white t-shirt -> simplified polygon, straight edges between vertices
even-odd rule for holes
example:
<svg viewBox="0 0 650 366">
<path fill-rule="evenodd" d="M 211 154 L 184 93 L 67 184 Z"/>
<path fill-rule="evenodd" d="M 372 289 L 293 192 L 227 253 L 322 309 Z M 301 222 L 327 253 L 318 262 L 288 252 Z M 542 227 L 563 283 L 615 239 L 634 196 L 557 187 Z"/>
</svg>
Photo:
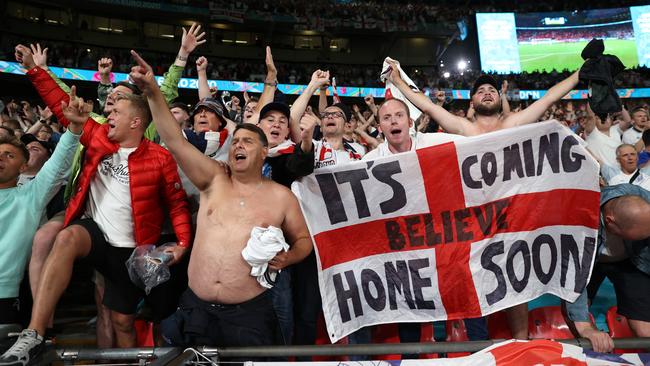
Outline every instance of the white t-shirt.
<svg viewBox="0 0 650 366">
<path fill-rule="evenodd" d="M 619 184 L 630 183 L 630 180 L 635 173 L 631 174 L 626 174 L 622 171 L 621 173 L 611 178 L 608 183 L 610 185 L 615 185 Z M 647 175 L 641 172 L 635 179 L 631 184 L 639 186 L 647 190 L 650 190 L 650 176 Z"/>
<path fill-rule="evenodd" d="M 116 247 L 134 248 L 136 244 L 134 236 L 134 227 L 130 189 L 130 179 L 128 167 L 128 157 L 137 148 L 120 148 L 116 153 L 103 159 L 98 166 L 97 173 L 90 184 L 90 192 L 87 202 L 85 216 L 92 218 L 103 232 L 107 242 Z"/>
<path fill-rule="evenodd" d="M 414 139 L 413 136 L 410 151 L 414 151 L 418 149 L 443 144 L 449 142 L 461 140 L 466 138 L 465 136 L 445 133 L 418 133 Z M 364 160 L 369 159 L 373 159 L 379 157 L 392 155 L 394 154 L 389 148 L 388 141 L 386 140 L 377 147 L 377 148 L 367 153 L 363 158 Z"/>
<path fill-rule="evenodd" d="M 313 141 L 314 147 L 315 162 L 314 169 L 324 168 L 323 167 L 342 164 L 361 159 L 360 154 L 344 150 L 334 150 L 327 141 L 322 140 L 320 141 Z"/>
<path fill-rule="evenodd" d="M 622 137 L 621 131 L 618 125 L 610 127 L 608 136 L 596 128 L 585 138 L 588 145 L 588 148 L 596 158 L 606 165 L 617 166 L 618 164 L 616 157 L 616 148 L 622 144 L 621 135 Z"/>
<path fill-rule="evenodd" d="M 641 139 L 643 132 L 638 130 L 634 127 L 631 127 L 623 133 L 622 140 L 623 143 L 631 144 L 633 145 L 635 144 Z"/>
</svg>

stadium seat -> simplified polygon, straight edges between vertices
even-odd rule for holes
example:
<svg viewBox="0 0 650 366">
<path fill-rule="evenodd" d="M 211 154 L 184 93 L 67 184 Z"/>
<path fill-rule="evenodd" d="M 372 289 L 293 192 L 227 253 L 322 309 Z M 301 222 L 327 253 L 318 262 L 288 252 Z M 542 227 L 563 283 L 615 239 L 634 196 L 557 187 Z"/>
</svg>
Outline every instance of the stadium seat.
<svg viewBox="0 0 650 366">
<path fill-rule="evenodd" d="M 466 330 L 464 322 L 462 319 L 457 320 L 446 320 L 446 334 L 447 332 L 446 341 L 449 342 L 462 342 L 469 341 Z M 472 353 L 466 352 L 460 352 L 458 353 L 447 353 L 447 358 L 463 357 L 468 356 Z"/>
<path fill-rule="evenodd" d="M 635 335 L 629 326 L 626 317 L 617 313 L 617 306 L 613 306 L 607 311 L 606 315 L 606 319 L 607 325 L 609 329 L 609 335 L 613 338 L 631 338 L 635 337 Z M 615 349 L 614 353 L 620 354 L 627 353 L 641 353 L 646 352 L 642 349 Z"/>
<path fill-rule="evenodd" d="M 400 343 L 399 330 L 399 326 L 396 322 L 392 324 L 384 324 L 373 326 L 372 331 L 372 344 L 391 343 Z M 401 360 L 401 354 L 388 354 L 384 355 L 378 355 L 371 357 L 374 360 Z"/>
<path fill-rule="evenodd" d="M 134 325 L 136 332 L 137 347 L 152 347 L 156 344 L 154 342 L 153 329 L 153 323 L 145 320 L 140 319 L 136 319 Z"/>
<path fill-rule="evenodd" d="M 327 345 L 332 344 L 329 337 L 326 326 L 323 313 L 321 312 L 318 317 L 316 328 L 317 330 L 316 340 L 315 345 Z M 350 359 L 346 356 L 313 356 L 312 359 L 314 361 L 347 361 Z M 347 336 L 335 343 L 337 344 L 348 344 Z"/>
<path fill-rule="evenodd" d="M 488 316 L 487 320 L 488 334 L 490 339 L 512 339 L 512 333 L 508 324 L 506 312 L 504 311 L 499 311 Z"/>
<path fill-rule="evenodd" d="M 528 318 L 528 323 L 529 337 L 532 339 L 538 338 L 543 339 L 567 339 L 574 338 L 562 314 L 560 306 L 548 306 L 530 310 Z"/>
<path fill-rule="evenodd" d="M 434 328 L 433 323 L 429 322 L 429 323 L 421 323 L 421 329 L 420 342 L 424 343 L 431 342 L 435 342 L 434 333 Z M 439 357 L 437 353 L 428 353 L 426 354 L 420 354 L 420 359 L 426 359 L 437 358 Z"/>
</svg>

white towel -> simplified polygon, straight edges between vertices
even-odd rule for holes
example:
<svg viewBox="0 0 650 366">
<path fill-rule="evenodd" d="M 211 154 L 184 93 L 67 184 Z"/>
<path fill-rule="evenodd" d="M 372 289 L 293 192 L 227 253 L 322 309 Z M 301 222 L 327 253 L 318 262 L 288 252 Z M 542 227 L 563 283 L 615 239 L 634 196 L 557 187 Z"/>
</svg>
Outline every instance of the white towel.
<svg viewBox="0 0 650 366">
<path fill-rule="evenodd" d="M 406 73 L 401 68 L 398 61 L 393 60 L 387 56 L 383 63 L 382 71 L 380 77 L 381 81 L 385 82 L 386 95 L 386 99 L 395 98 L 404 101 L 409 108 L 410 116 L 414 122 L 421 115 L 421 111 L 410 102 L 402 93 L 388 78 L 391 72 L 393 71 L 387 61 L 396 61 L 401 78 L 413 91 L 419 91 L 419 89 Z M 409 130 L 411 136 L 415 136 L 416 133 L 415 124 Z"/>
<path fill-rule="evenodd" d="M 266 288 L 272 288 L 275 283 L 275 279 L 277 276 L 277 271 L 268 269 L 268 262 L 275 257 L 278 252 L 283 251 L 288 251 L 289 247 L 284 238 L 282 230 L 273 226 L 266 227 L 268 228 L 256 227 L 252 229 L 250 238 L 247 243 L 246 247 L 242 251 L 242 256 L 247 263 L 252 267 L 250 274 L 257 278 L 258 283 Z"/>
</svg>

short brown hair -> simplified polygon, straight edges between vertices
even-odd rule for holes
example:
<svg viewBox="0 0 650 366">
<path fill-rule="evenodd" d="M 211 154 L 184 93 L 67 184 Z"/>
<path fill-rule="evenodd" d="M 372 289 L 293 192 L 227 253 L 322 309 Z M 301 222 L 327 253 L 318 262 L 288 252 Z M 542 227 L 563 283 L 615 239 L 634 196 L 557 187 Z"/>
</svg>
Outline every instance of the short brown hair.
<svg viewBox="0 0 650 366">
<path fill-rule="evenodd" d="M 387 99 L 379 105 L 378 109 L 377 110 L 377 117 L 379 117 L 379 112 L 383 106 L 387 103 L 391 101 L 395 101 L 400 103 L 401 104 L 402 104 L 406 111 L 407 116 L 410 120 L 410 117 L 411 119 L 410 112 L 408 105 L 403 100 L 394 98 L 390 98 L 392 99 Z"/>
<path fill-rule="evenodd" d="M 10 137 L 6 138 L 0 138 L 0 145 L 7 144 L 12 146 L 15 147 L 20 150 L 26 163 L 29 159 L 29 152 L 26 147 L 20 140 L 13 136 Z"/>
<path fill-rule="evenodd" d="M 266 135 L 262 129 L 255 125 L 250 123 L 245 123 L 243 124 L 237 125 L 233 134 L 234 135 L 237 131 L 242 130 L 247 130 L 253 132 L 257 134 L 260 140 L 260 141 L 264 147 L 268 147 L 268 140 L 266 136 Z"/>
<path fill-rule="evenodd" d="M 144 126 L 146 129 L 151 121 L 151 112 L 146 98 L 142 95 L 135 94 L 129 93 L 120 93 L 115 97 L 116 102 L 122 100 L 126 100 L 130 102 L 136 116 L 141 118 L 144 122 Z"/>
</svg>

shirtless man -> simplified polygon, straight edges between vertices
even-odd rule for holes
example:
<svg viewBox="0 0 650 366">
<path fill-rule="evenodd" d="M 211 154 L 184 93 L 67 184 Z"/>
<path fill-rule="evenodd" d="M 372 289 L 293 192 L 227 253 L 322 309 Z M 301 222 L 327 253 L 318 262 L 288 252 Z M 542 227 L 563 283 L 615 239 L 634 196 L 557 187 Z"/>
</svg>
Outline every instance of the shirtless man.
<svg viewBox="0 0 650 366">
<path fill-rule="evenodd" d="M 501 113 L 501 102 L 496 81 L 490 75 L 482 75 L 476 81 L 471 91 L 471 98 L 475 111 L 474 122 L 462 117 L 455 116 L 440 106 L 434 103 L 422 93 L 413 91 L 401 78 L 398 72 L 391 72 L 389 78 L 398 88 L 414 105 L 432 118 L 448 133 L 458 134 L 466 136 L 473 136 L 498 130 L 536 122 L 552 104 L 558 101 L 578 84 L 578 70 L 570 76 L 547 91 L 544 96 L 522 111 L 505 115 Z M 393 70 L 398 70 L 395 62 L 389 61 Z"/>
<path fill-rule="evenodd" d="M 262 178 L 262 165 L 269 149 L 264 131 L 249 123 L 238 126 L 234 134 L 228 160 L 229 166 L 206 157 L 183 138 L 179 125 L 174 120 L 156 83 L 152 69 L 138 54 L 131 51 L 138 65 L 132 68 L 131 77 L 147 96 L 158 131 L 184 172 L 200 191 L 200 208 L 198 213 L 196 236 L 188 270 L 189 288 L 182 298 L 177 313 L 163 325 L 166 340 L 176 346 L 196 344 L 230 346 L 267 345 L 281 342 L 274 335 L 278 334 L 278 326 L 269 294 L 250 273 L 251 268 L 241 255 L 254 227 L 274 226 L 282 229 L 287 242 L 291 244 L 289 251 L 278 253 L 269 263 L 269 269 L 278 270 L 302 260 L 312 251 L 312 244 L 307 227 L 296 197 L 284 186 Z"/>
</svg>

